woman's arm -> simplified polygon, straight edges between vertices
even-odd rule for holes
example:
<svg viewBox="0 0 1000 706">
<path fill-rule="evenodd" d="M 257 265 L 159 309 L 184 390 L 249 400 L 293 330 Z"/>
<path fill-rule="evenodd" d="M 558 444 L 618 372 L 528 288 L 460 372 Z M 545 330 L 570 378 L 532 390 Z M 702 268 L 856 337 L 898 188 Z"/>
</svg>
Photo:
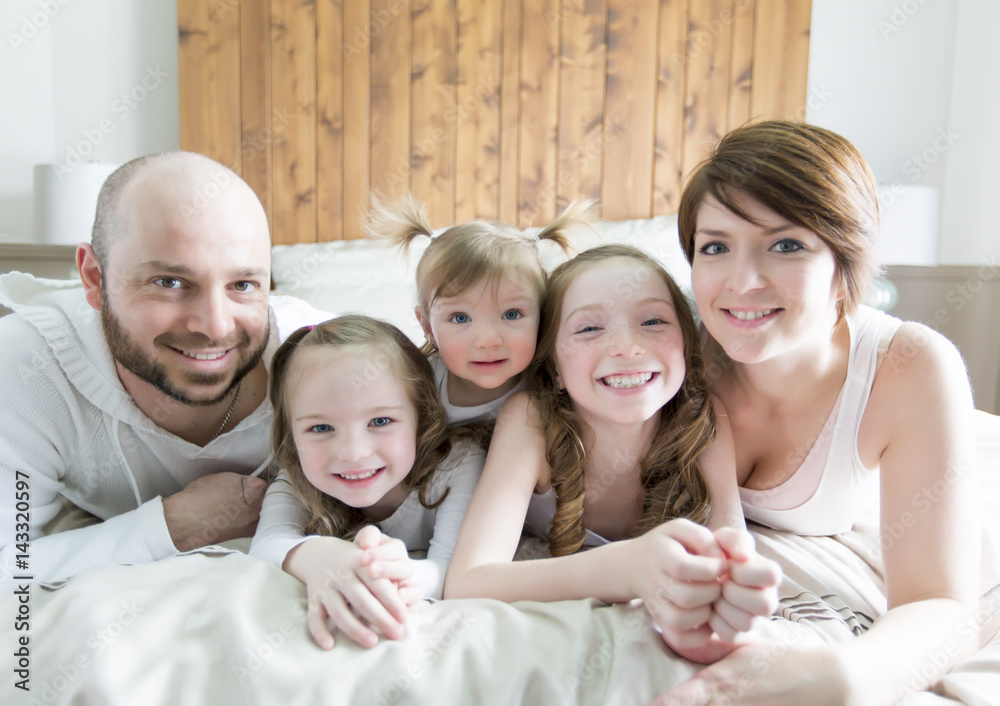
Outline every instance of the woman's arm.
<svg viewBox="0 0 1000 706">
<path fill-rule="evenodd" d="M 715 411 L 716 423 L 715 441 L 698 456 L 699 467 L 709 489 L 712 504 L 707 524 L 710 529 L 717 530 L 723 527 L 745 530 L 746 526 L 737 487 L 734 442 L 728 415 L 721 401 L 713 395 L 711 399 Z"/>
<path fill-rule="evenodd" d="M 879 370 L 863 422 L 859 448 L 870 438 L 886 440 L 881 456 L 881 543 L 889 611 L 862 637 L 838 647 L 851 675 L 871 672 L 881 688 L 881 702 L 900 698 L 904 689 L 924 689 L 978 646 L 978 624 L 974 616 L 979 594 L 980 532 L 974 450 L 973 402 L 964 363 L 952 343 L 923 325 L 908 323 L 900 327 Z M 893 660 L 878 660 L 884 654 L 893 654 Z"/>
</svg>

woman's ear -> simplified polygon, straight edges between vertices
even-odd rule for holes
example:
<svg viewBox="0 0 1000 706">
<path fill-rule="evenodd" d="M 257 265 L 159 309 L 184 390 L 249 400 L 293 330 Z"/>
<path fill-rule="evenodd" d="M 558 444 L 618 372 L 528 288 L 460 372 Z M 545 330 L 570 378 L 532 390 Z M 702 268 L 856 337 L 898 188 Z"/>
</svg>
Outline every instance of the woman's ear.
<svg viewBox="0 0 1000 706">
<path fill-rule="evenodd" d="M 80 243 L 76 251 L 76 264 L 85 292 L 85 296 L 89 305 L 96 310 L 101 311 L 103 303 L 101 294 L 103 283 L 102 272 L 94 250 L 89 243 Z"/>
<path fill-rule="evenodd" d="M 435 340 L 433 334 L 429 319 L 424 313 L 419 305 L 415 307 L 414 311 L 416 318 L 429 342 L 436 347 L 437 345 Z"/>
</svg>

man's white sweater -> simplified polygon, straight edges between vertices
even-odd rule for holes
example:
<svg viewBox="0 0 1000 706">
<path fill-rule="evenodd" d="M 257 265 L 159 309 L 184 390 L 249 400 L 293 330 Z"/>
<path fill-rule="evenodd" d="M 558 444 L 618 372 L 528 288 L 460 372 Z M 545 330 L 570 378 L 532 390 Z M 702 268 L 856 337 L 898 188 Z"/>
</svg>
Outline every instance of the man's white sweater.
<svg viewBox="0 0 1000 706">
<path fill-rule="evenodd" d="M 8 590 L 29 580 L 51 582 L 64 579 L 97 565 L 144 563 L 176 554 L 163 514 L 162 499 L 179 491 L 198 477 L 222 471 L 256 475 L 270 466 L 269 433 L 272 411 L 267 400 L 234 428 L 201 448 L 164 430 L 137 408 L 119 380 L 101 328 L 100 315 L 85 302 L 82 286 L 76 281 L 39 280 L 17 272 L 0 277 L 0 302 L 17 313 L 0 318 L 0 393 L 8 411 L 0 415 L 0 590 Z M 297 327 L 330 317 L 291 297 L 271 297 L 271 334 L 264 358 L 267 367 L 278 344 Z M 46 536 L 43 528 L 62 508 L 61 496 L 105 521 L 88 527 Z M 165 402 L 162 414 L 197 414 L 197 408 Z"/>
</svg>

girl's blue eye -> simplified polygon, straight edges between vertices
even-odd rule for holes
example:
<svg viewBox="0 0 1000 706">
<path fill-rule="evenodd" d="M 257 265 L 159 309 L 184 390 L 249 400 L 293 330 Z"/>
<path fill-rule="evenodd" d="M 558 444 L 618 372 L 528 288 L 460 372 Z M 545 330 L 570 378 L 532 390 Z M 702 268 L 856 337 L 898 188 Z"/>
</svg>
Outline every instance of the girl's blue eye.
<svg viewBox="0 0 1000 706">
<path fill-rule="evenodd" d="M 327 433 L 333 431 L 333 427 L 328 424 L 318 424 L 309 428 L 308 432 L 321 433 Z"/>
<path fill-rule="evenodd" d="M 711 256 L 721 254 L 728 250 L 724 244 L 716 242 L 711 242 L 704 245 L 698 249 L 699 254 Z"/>
<path fill-rule="evenodd" d="M 600 329 L 595 325 L 586 325 L 581 327 L 577 331 L 577 333 L 585 333 L 594 332 Z"/>
<path fill-rule="evenodd" d="M 524 315 L 520 311 L 515 309 L 511 309 L 504 312 L 502 316 L 504 320 L 512 321 L 520 318 Z"/>
<path fill-rule="evenodd" d="M 658 325 L 668 323 L 662 319 L 654 317 L 643 322 L 642 326 L 653 325 Z"/>
<path fill-rule="evenodd" d="M 370 425 L 376 427 L 382 427 L 386 426 L 392 422 L 391 418 L 385 417 L 377 417 L 371 420 Z"/>
<path fill-rule="evenodd" d="M 450 321 L 454 323 L 461 324 L 468 323 L 471 319 L 467 314 L 459 312 L 454 314 L 450 317 Z"/>
<path fill-rule="evenodd" d="M 786 253 L 795 252 L 803 249 L 804 246 L 799 241 L 791 239 L 784 239 L 777 242 L 773 247 L 777 252 Z"/>
</svg>

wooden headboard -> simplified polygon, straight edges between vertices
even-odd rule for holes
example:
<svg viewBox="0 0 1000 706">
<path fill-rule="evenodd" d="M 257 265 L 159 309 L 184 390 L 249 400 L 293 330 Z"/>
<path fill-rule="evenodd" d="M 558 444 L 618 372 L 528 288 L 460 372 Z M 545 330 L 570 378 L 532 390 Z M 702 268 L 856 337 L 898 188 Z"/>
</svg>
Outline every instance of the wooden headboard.
<svg viewBox="0 0 1000 706">
<path fill-rule="evenodd" d="M 598 198 L 605 219 L 637 218 L 676 212 L 683 179 L 720 135 L 752 118 L 777 117 L 804 119 L 811 0 L 213 0 L 178 0 L 181 148 L 205 153 L 234 168 L 256 190 L 267 210 L 276 244 L 363 237 L 361 225 L 371 190 L 390 196 L 408 189 L 426 204 L 434 227 L 475 218 L 495 218 L 522 226 L 543 224 L 574 197 Z"/>
</svg>

